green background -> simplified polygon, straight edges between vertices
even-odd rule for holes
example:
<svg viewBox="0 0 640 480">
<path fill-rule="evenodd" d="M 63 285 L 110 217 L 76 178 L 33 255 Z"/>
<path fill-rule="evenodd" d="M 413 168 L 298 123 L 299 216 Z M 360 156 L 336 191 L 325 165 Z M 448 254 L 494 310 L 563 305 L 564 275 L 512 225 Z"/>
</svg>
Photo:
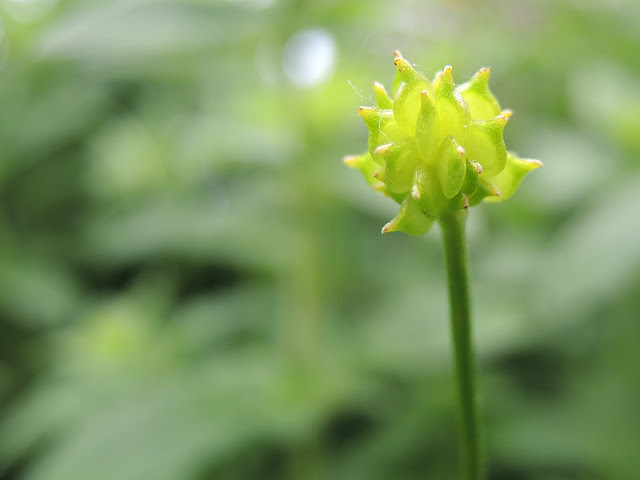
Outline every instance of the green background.
<svg viewBox="0 0 640 480">
<path fill-rule="evenodd" d="M 483 66 L 492 65 L 491 87 L 503 107 L 515 111 L 505 133 L 507 147 L 523 156 L 544 161 L 509 202 L 473 207 L 468 222 L 475 332 L 480 373 L 480 400 L 490 480 L 634 480 L 640 477 L 640 3 L 634 0 L 514 1 L 408 1 L 2 0 L 0 12 L 0 479 L 48 480 L 281 479 L 298 480 L 456 479 L 457 472 L 456 408 L 451 368 L 444 269 L 437 228 L 418 240 L 401 234 L 380 235 L 380 228 L 395 215 L 398 206 L 368 189 L 358 172 L 343 167 L 341 157 L 365 150 L 367 130 L 355 112 L 359 104 L 372 105 L 372 80 L 391 85 L 395 48 L 430 77 L 449 63 L 459 84 Z"/>
</svg>

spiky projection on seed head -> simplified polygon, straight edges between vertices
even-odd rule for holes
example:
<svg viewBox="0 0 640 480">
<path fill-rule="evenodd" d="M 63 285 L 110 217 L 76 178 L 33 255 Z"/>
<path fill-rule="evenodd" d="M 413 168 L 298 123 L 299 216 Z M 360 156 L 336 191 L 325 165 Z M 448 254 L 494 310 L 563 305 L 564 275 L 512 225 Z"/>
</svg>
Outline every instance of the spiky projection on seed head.
<svg viewBox="0 0 640 480">
<path fill-rule="evenodd" d="M 420 235 L 426 232 L 444 211 L 466 209 L 483 201 L 503 201 L 514 193 L 525 174 L 542 165 L 538 160 L 521 159 L 506 150 L 503 138 L 503 131 L 511 115 L 511 110 L 502 110 L 488 87 L 490 68 L 482 68 L 466 83 L 456 86 L 453 79 L 451 66 L 447 66 L 430 82 L 396 51 L 394 63 L 397 71 L 392 90 L 393 99 L 379 82 L 373 82 L 376 104 L 372 107 L 360 107 L 358 111 L 369 131 L 368 150 L 363 155 L 346 157 L 345 162 L 348 166 L 359 169 L 374 189 L 392 198 L 401 205 L 398 215 L 383 227 L 382 232 L 402 231 L 411 235 Z"/>
</svg>

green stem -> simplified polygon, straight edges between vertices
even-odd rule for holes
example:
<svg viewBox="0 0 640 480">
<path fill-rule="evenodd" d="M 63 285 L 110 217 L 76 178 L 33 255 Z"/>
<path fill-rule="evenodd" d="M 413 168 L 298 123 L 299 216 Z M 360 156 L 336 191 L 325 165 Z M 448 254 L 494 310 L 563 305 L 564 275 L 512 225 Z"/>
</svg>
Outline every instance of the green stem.
<svg viewBox="0 0 640 480">
<path fill-rule="evenodd" d="M 451 321 L 451 328 L 460 411 L 461 449 L 461 461 L 465 480 L 479 480 L 482 476 L 482 470 L 479 439 L 479 426 L 476 402 L 475 369 L 475 358 L 473 349 L 466 251 L 465 229 L 466 210 L 455 212 L 447 212 L 441 216 L 439 220 L 443 234 L 443 242 L 448 279 Z"/>
</svg>

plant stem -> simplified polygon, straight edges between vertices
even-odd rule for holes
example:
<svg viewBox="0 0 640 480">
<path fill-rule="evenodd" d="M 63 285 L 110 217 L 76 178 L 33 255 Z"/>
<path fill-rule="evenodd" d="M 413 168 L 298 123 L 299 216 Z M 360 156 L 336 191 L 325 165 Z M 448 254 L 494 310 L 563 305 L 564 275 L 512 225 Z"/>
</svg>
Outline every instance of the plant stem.
<svg viewBox="0 0 640 480">
<path fill-rule="evenodd" d="M 467 480 L 479 480 L 482 476 L 482 470 L 479 440 L 479 426 L 476 402 L 475 369 L 475 359 L 472 338 L 465 231 L 466 210 L 454 212 L 447 212 L 441 216 L 439 220 L 443 234 L 443 242 L 447 272 L 450 304 L 451 327 L 460 414 L 461 448 L 461 463 L 464 474 L 463 478 Z"/>
</svg>

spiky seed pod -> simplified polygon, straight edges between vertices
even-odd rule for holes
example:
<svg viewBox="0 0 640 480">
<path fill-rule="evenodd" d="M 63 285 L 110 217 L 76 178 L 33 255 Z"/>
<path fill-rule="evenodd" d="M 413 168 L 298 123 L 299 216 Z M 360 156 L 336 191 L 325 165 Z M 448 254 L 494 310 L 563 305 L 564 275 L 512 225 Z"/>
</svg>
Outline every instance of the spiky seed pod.
<svg viewBox="0 0 640 480">
<path fill-rule="evenodd" d="M 514 193 L 526 173 L 542 165 L 539 161 L 519 158 L 506 150 L 503 138 L 503 131 L 511 115 L 511 111 L 502 109 L 488 87 L 490 68 L 482 68 L 467 83 L 455 86 L 450 65 L 436 75 L 432 83 L 418 72 L 396 50 L 394 63 L 397 71 L 392 90 L 393 100 L 379 82 L 373 84 L 376 101 L 375 107 L 360 107 L 358 114 L 362 117 L 369 132 L 368 151 L 358 156 L 345 157 L 345 164 L 361 171 L 372 188 L 392 198 L 401 205 L 398 215 L 383 227 L 382 232 L 402 231 L 411 235 L 420 235 L 426 232 L 444 211 L 466 209 L 484 200 L 496 202 L 504 200 Z"/>
</svg>

